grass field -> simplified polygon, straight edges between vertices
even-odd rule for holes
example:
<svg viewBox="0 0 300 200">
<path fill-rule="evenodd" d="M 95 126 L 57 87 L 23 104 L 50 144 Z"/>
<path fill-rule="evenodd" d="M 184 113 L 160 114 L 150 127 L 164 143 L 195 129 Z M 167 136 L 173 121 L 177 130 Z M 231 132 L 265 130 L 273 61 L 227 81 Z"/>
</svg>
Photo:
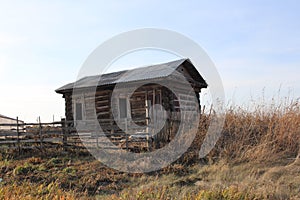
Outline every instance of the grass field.
<svg viewBox="0 0 300 200">
<path fill-rule="evenodd" d="M 41 153 L 37 152 L 25 152 L 21 155 L 11 152 L 2 152 L 0 158 L 0 199 L 125 199 L 240 199 L 300 199 L 300 160 L 299 156 L 300 138 L 300 101 L 291 101 L 275 107 L 271 105 L 267 108 L 259 105 L 250 111 L 239 108 L 228 108 L 222 135 L 215 147 L 206 158 L 198 160 L 198 151 L 213 115 L 203 115 L 198 134 L 188 152 L 170 166 L 159 171 L 145 174 L 128 174 L 109 169 L 93 158 L 88 152 L 71 150 L 63 152 L 59 150 Z"/>
</svg>

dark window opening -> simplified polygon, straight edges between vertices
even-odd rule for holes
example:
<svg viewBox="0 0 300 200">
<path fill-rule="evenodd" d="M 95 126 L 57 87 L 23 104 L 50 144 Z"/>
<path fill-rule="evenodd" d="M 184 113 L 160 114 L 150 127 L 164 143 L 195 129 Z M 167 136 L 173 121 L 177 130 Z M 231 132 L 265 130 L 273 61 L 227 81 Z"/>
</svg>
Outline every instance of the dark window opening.
<svg viewBox="0 0 300 200">
<path fill-rule="evenodd" d="M 127 118 L 127 102 L 126 98 L 120 98 L 119 101 L 119 106 L 120 118 Z"/>
<path fill-rule="evenodd" d="M 82 120 L 83 118 L 82 103 L 76 103 L 76 120 Z"/>
<path fill-rule="evenodd" d="M 160 94 L 156 94 L 155 97 L 155 104 L 161 104 L 161 98 Z"/>
</svg>

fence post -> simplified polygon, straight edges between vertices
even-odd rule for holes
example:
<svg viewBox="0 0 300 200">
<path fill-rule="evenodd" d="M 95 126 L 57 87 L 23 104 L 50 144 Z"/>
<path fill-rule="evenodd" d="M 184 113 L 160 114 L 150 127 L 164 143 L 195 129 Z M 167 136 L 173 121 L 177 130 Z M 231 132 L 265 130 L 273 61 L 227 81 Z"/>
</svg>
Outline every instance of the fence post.
<svg viewBox="0 0 300 200">
<path fill-rule="evenodd" d="M 16 117 L 17 125 L 16 129 L 17 131 L 17 141 L 18 151 L 20 155 L 21 150 L 20 145 L 20 140 L 19 135 L 20 137 L 19 126 L 19 122 L 18 117 Z"/>
<path fill-rule="evenodd" d="M 126 149 L 127 151 L 129 147 L 128 146 L 128 130 L 127 117 L 125 119 L 125 129 L 126 143 Z"/>
<path fill-rule="evenodd" d="M 146 91 L 145 101 L 146 115 L 146 147 L 149 152 L 149 136 L 150 132 L 149 134 L 150 128 L 149 130 L 150 112 L 151 102 L 148 98 L 148 91 Z"/>
<path fill-rule="evenodd" d="M 41 150 L 43 147 L 43 143 L 42 132 L 42 128 L 40 116 L 38 117 L 39 127 L 39 132 L 40 144 Z"/>
<path fill-rule="evenodd" d="M 66 127 L 67 129 L 66 123 L 66 119 L 62 118 L 64 119 L 61 119 L 62 132 L 63 138 L 63 147 L 64 151 L 66 151 L 67 143 L 67 134 Z"/>
</svg>

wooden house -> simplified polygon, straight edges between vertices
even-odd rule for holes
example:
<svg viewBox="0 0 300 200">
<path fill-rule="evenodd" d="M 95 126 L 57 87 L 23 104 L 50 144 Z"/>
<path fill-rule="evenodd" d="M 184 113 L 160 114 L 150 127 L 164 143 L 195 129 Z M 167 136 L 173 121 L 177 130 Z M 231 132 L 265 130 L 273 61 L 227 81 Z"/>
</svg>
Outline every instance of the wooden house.
<svg viewBox="0 0 300 200">
<path fill-rule="evenodd" d="M 165 117 L 166 121 L 153 138 L 157 146 L 170 141 L 176 132 L 176 124 L 180 117 L 181 109 L 180 100 L 186 103 L 186 108 L 192 110 L 196 109 L 200 110 L 200 101 L 199 94 L 202 88 L 206 88 L 207 84 L 200 74 L 189 59 L 181 59 L 165 63 L 139 68 L 100 75 L 85 77 L 73 83 L 67 84 L 56 90 L 57 93 L 62 94 L 65 101 L 65 113 L 67 121 L 80 121 L 91 120 L 96 117 L 103 131 L 108 135 L 124 134 L 124 128 L 120 128 L 120 123 L 125 122 L 127 126 L 131 126 L 134 122 L 136 129 L 131 131 L 130 138 L 138 137 L 144 133 L 149 133 L 149 124 L 151 124 L 149 109 L 154 105 L 161 105 L 160 108 L 164 108 L 165 112 L 156 113 L 156 121 L 160 122 L 160 117 Z M 182 84 L 183 80 L 188 84 L 189 88 L 192 88 L 192 92 L 187 93 L 188 89 L 186 84 Z M 175 87 L 177 91 L 177 95 L 168 87 Z M 137 84 L 139 87 L 130 92 L 130 88 L 136 87 Z M 117 92 L 117 98 L 113 97 Z M 153 132 L 157 131 L 152 129 Z"/>
</svg>

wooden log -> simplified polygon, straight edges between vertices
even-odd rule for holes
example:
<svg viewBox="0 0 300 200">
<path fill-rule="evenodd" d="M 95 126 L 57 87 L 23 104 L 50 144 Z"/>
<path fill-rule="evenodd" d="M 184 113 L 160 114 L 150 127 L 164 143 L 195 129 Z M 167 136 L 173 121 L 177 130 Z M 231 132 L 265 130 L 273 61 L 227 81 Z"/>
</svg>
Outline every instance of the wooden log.
<svg viewBox="0 0 300 200">
<path fill-rule="evenodd" d="M 40 133 L 31 131 L 29 132 L 23 132 L 19 131 L 19 135 L 17 132 L 0 132 L 0 137 L 13 137 L 17 138 L 18 136 L 21 137 L 29 137 L 38 136 L 38 134 Z M 59 131 L 44 131 L 43 130 L 42 135 L 47 136 L 47 135 L 51 136 L 55 135 L 59 135 L 63 134 Z"/>
<path fill-rule="evenodd" d="M 12 144 L 27 143 L 40 143 L 40 140 L 38 139 L 27 139 L 21 140 L 20 138 L 19 142 L 16 140 L 7 140 L 1 141 L 0 139 L 0 144 Z M 60 142 L 62 141 L 61 138 L 45 138 L 43 142 L 49 142 L 60 141 Z"/>
<path fill-rule="evenodd" d="M 20 127 L 29 126 L 36 126 L 40 125 L 40 123 L 20 123 L 20 119 L 18 123 L 14 123 L 8 124 L 9 123 L 4 124 L 0 124 L 0 126 L 15 126 L 17 127 L 18 125 L 20 130 Z M 62 123 L 60 122 L 51 122 L 49 123 L 41 123 L 42 126 L 43 125 L 59 125 Z"/>
<path fill-rule="evenodd" d="M 21 152 L 20 143 L 20 139 L 19 126 L 19 122 L 18 117 L 16 118 L 17 122 L 17 137 L 18 143 L 17 147 L 18 145 L 18 151 L 20 155 Z"/>
</svg>

